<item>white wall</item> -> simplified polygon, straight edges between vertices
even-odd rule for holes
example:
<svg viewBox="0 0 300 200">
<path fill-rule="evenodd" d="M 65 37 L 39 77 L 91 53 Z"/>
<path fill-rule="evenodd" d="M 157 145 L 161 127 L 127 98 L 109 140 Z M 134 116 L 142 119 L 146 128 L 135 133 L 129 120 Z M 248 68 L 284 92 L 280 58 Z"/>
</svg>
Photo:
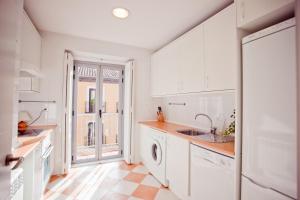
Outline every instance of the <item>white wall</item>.
<svg viewBox="0 0 300 200">
<path fill-rule="evenodd" d="M 296 1 L 296 15 L 297 37 L 297 62 L 298 66 L 297 71 L 297 90 L 298 96 L 297 94 L 298 108 L 297 117 L 298 125 L 297 123 L 298 129 L 298 135 L 297 133 L 298 138 L 297 143 L 298 155 L 297 160 L 298 158 L 298 168 L 297 166 L 298 172 L 297 170 L 298 184 L 297 191 L 298 195 L 298 199 L 300 199 L 300 169 L 299 171 L 300 165 L 300 1 L 298 1 L 300 0 Z"/>
<path fill-rule="evenodd" d="M 228 126 L 231 121 L 230 117 L 235 107 L 235 93 L 228 93 L 230 92 L 222 93 L 218 92 L 216 93 L 210 93 L 196 94 L 167 97 L 163 98 L 162 108 L 165 114 L 167 121 L 177 123 L 194 127 L 206 130 L 210 130 L 210 122 L 204 117 L 200 116 L 195 121 L 195 115 L 199 113 L 204 113 L 209 115 L 212 119 L 214 124 L 217 128 L 218 131 L 222 131 Z M 186 106 L 176 105 L 168 105 L 169 102 L 176 103 L 186 103 Z"/>
<path fill-rule="evenodd" d="M 35 114 L 39 110 L 35 107 L 51 106 L 52 118 L 43 122 L 54 122 L 58 124 L 56 135 L 55 152 L 55 173 L 61 173 L 63 160 L 62 161 L 63 144 L 61 143 L 62 133 L 61 126 L 64 108 L 62 104 L 63 95 L 63 71 L 64 51 L 67 50 L 93 53 L 96 54 L 131 58 L 135 60 L 136 65 L 134 77 L 135 81 L 134 85 L 135 89 L 134 105 L 135 113 L 135 130 L 138 128 L 137 122 L 144 120 L 153 119 L 155 115 L 153 104 L 153 100 L 150 96 L 150 50 L 107 42 L 86 39 L 48 32 L 42 32 L 42 48 L 41 71 L 45 76 L 41 83 L 41 94 L 21 94 L 20 98 L 24 100 L 55 100 L 57 105 L 32 104 L 34 105 L 21 105 L 22 109 L 34 110 Z M 138 131 L 135 132 L 134 140 L 139 141 Z M 138 152 L 133 157 L 135 161 L 139 162 Z M 135 142 L 135 152 L 137 152 L 139 148 L 138 142 Z"/>
</svg>

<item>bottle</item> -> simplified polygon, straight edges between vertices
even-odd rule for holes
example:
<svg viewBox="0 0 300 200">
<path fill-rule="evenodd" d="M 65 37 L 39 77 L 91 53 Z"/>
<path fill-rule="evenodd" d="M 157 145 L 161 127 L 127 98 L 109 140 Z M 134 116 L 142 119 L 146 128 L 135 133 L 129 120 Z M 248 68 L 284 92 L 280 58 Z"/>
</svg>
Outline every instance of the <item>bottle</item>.
<svg viewBox="0 0 300 200">
<path fill-rule="evenodd" d="M 165 121 L 163 113 L 161 108 L 159 105 L 157 113 L 157 121 L 160 122 L 164 122 Z"/>
</svg>

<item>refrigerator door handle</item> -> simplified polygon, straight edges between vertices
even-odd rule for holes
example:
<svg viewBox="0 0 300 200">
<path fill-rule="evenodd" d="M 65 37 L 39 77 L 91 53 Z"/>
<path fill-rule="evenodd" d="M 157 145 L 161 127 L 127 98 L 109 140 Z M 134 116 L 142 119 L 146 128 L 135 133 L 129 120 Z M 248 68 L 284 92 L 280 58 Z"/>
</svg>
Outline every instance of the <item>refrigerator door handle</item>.
<svg viewBox="0 0 300 200">
<path fill-rule="evenodd" d="M 292 197 L 277 190 L 272 188 L 273 187 L 267 187 L 259 183 L 258 183 L 252 179 L 246 176 L 243 176 L 243 177 L 252 183 L 264 189 L 273 191 L 278 193 L 289 198 L 294 199 L 296 199 Z"/>
<path fill-rule="evenodd" d="M 252 179 L 248 177 L 245 176 L 243 177 L 252 183 L 262 188 L 266 189 L 273 190 L 272 188 L 268 187 L 265 186 L 261 184 L 256 182 Z"/>
</svg>

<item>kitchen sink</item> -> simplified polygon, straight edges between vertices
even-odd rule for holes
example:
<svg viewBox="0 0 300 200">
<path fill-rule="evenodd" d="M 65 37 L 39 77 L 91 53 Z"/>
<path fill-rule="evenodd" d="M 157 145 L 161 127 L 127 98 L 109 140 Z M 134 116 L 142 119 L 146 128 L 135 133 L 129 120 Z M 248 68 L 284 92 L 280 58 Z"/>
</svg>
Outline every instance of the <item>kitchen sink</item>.
<svg viewBox="0 0 300 200">
<path fill-rule="evenodd" d="M 197 136 L 198 139 L 213 143 L 223 143 L 230 142 L 234 141 L 235 137 L 230 135 L 228 136 L 221 135 L 208 133 L 209 134 L 201 135 Z"/>
<path fill-rule="evenodd" d="M 197 136 L 206 134 L 210 134 L 208 132 L 204 132 L 196 129 L 189 129 L 187 130 L 177 130 L 177 132 L 185 135 L 193 136 Z"/>
<path fill-rule="evenodd" d="M 234 141 L 234 136 L 225 136 L 216 134 L 212 134 L 208 132 L 203 131 L 195 129 L 188 129 L 184 130 L 177 130 L 177 132 L 185 135 L 192 136 L 193 136 L 193 138 L 212 143 L 223 143 L 230 142 Z"/>
</svg>

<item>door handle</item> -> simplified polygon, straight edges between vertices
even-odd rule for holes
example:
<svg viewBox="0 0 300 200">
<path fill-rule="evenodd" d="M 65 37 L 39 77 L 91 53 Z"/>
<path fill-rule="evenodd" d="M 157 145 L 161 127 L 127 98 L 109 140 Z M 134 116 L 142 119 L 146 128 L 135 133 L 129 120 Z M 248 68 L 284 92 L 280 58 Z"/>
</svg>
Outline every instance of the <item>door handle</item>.
<svg viewBox="0 0 300 200">
<path fill-rule="evenodd" d="M 13 170 L 19 167 L 20 164 L 24 161 L 24 157 L 13 157 L 13 156 L 12 154 L 8 154 L 6 157 L 5 162 L 5 166 L 9 166 L 11 162 L 16 161 L 17 161 L 16 165 L 11 169 Z"/>
<path fill-rule="evenodd" d="M 99 113 L 99 117 L 102 118 L 102 110 L 100 108 Z"/>
</svg>

